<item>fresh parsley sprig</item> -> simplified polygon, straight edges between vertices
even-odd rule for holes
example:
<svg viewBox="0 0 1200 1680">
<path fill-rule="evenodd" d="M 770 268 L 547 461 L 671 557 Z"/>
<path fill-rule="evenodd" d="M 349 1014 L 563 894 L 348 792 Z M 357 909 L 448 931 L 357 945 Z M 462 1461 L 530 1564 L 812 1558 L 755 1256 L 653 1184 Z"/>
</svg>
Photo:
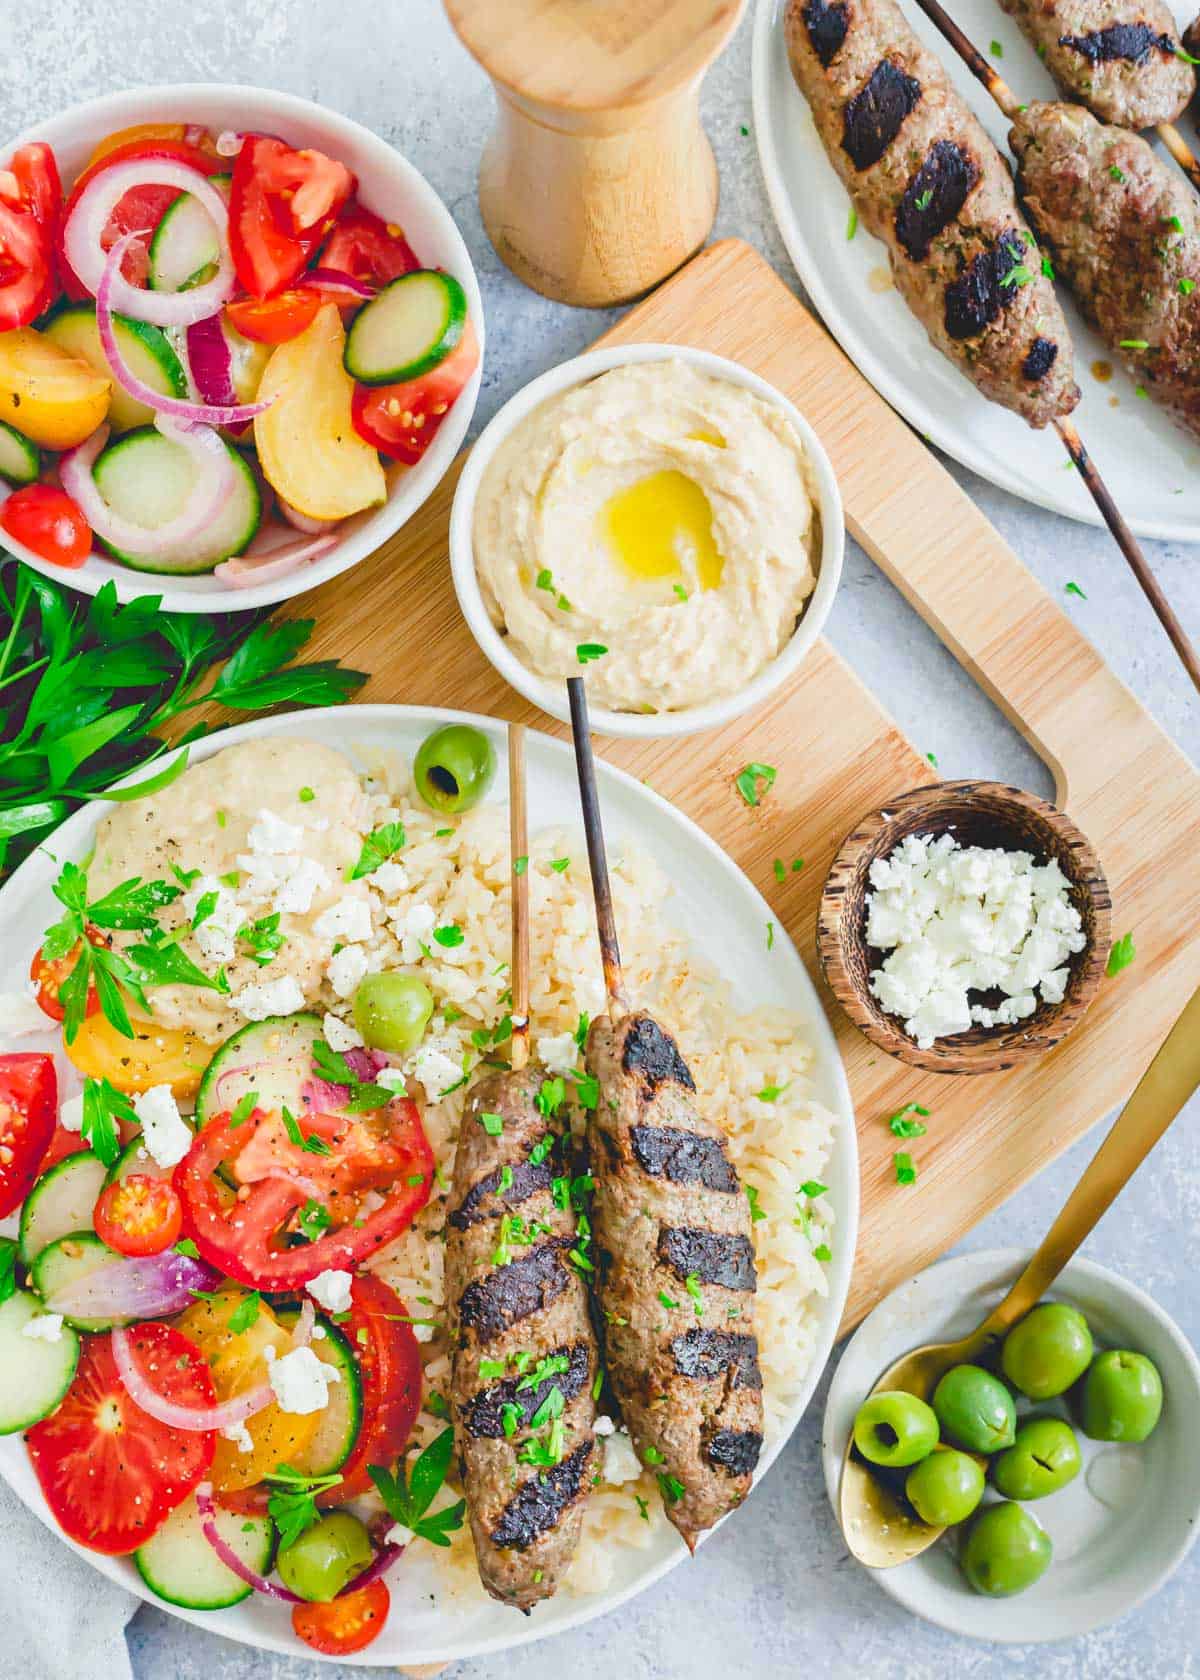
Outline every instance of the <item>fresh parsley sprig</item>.
<svg viewBox="0 0 1200 1680">
<path fill-rule="evenodd" d="M 345 1106 L 350 1112 L 367 1112 L 380 1109 L 392 1101 L 395 1093 L 383 1086 L 361 1080 L 343 1055 L 332 1050 L 326 1041 L 317 1038 L 312 1045 L 313 1064 L 318 1077 L 330 1083 L 348 1087 L 351 1095 Z"/>
<path fill-rule="evenodd" d="M 107 1078 L 87 1077 L 85 1081 L 82 1096 L 81 1138 L 106 1167 L 112 1167 L 120 1153 L 120 1123 L 140 1127 L 140 1121 L 128 1096 L 116 1089 Z"/>
<path fill-rule="evenodd" d="M 395 1521 L 411 1531 L 415 1537 L 422 1538 L 437 1546 L 449 1547 L 450 1535 L 462 1526 L 465 1504 L 462 1499 L 431 1514 L 428 1509 L 445 1481 L 453 1451 L 453 1430 L 447 1427 L 418 1456 L 406 1478 L 404 1460 L 399 1461 L 393 1474 L 384 1465 L 368 1465 L 368 1473 L 389 1513 Z"/>
<path fill-rule="evenodd" d="M 317 1476 L 308 1476 L 288 1465 L 280 1463 L 265 1479 L 274 1486 L 268 1501 L 268 1513 L 279 1531 L 281 1548 L 290 1546 L 319 1519 L 320 1513 L 316 1503 L 317 1496 L 341 1484 L 343 1479 L 340 1473 Z"/>
</svg>

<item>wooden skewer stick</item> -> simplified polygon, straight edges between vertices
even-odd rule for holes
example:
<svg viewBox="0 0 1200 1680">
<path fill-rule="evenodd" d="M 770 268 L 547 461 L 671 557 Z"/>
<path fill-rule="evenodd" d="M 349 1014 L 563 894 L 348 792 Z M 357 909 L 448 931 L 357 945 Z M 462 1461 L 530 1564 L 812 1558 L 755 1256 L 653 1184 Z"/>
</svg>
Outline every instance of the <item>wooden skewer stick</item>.
<svg viewBox="0 0 1200 1680">
<path fill-rule="evenodd" d="M 1200 192 L 1200 163 L 1175 124 L 1163 122 L 1157 125 L 1156 133 L 1196 190 Z"/>
<path fill-rule="evenodd" d="M 579 676 L 567 679 L 574 748 L 606 990 L 614 1014 L 628 1014 L 629 1008 L 615 923 L 589 723 L 584 682 Z"/>
<path fill-rule="evenodd" d="M 1066 450 L 1195 687 L 1200 691 L 1200 658 L 1153 573 L 1137 541 L 1120 512 L 1072 421 L 1061 417 L 1053 422 Z M 1017 96 L 940 4 L 940 0 L 916 0 L 918 4 L 952 46 L 1006 116 L 1015 121 L 1021 108 Z"/>
<path fill-rule="evenodd" d="M 508 729 L 508 761 L 510 816 L 510 867 L 512 872 L 511 1029 L 510 1063 L 514 1072 L 524 1068 L 529 1059 L 529 1007 L 530 951 L 527 814 L 525 768 L 525 725 L 510 723 Z"/>
</svg>

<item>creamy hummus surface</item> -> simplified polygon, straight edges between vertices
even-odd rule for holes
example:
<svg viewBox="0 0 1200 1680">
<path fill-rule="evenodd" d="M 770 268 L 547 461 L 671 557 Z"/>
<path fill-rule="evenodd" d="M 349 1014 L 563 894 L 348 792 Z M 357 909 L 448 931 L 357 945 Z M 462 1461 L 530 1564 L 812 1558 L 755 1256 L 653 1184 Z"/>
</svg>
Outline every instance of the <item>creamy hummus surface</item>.
<svg viewBox="0 0 1200 1680">
<path fill-rule="evenodd" d="M 309 1003 L 318 996 L 331 940 L 314 934 L 313 923 L 336 902 L 367 897 L 366 880 L 347 882 L 343 876 L 359 857 L 366 808 L 360 780 L 350 763 L 337 751 L 311 741 L 266 738 L 231 746 L 189 769 L 173 783 L 147 798 L 118 805 L 101 823 L 89 875 L 90 893 L 96 898 L 134 876 L 181 886 L 182 895 L 158 914 L 163 930 L 188 929 L 179 940 L 182 949 L 208 976 L 225 970 L 230 994 L 192 985 L 157 986 L 148 992 L 155 1020 L 168 1027 L 188 1027 L 214 1042 L 247 1023 L 229 999 L 246 988 L 293 978 Z M 127 946 L 140 936 L 116 935 Z"/>
<path fill-rule="evenodd" d="M 545 679 L 584 674 L 592 701 L 619 710 L 656 711 L 686 708 L 738 691 L 784 648 L 814 586 L 819 537 L 813 473 L 798 432 L 779 408 L 754 393 L 680 361 L 629 364 L 548 400 L 516 426 L 485 469 L 476 502 L 472 545 L 486 609 L 520 661 Z"/>
</svg>

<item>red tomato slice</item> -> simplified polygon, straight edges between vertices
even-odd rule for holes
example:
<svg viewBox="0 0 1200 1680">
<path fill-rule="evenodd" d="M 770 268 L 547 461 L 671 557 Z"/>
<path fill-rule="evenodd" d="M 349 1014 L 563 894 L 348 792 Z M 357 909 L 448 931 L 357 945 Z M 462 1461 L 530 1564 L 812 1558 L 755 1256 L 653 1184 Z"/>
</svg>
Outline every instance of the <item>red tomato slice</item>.
<svg viewBox="0 0 1200 1680">
<path fill-rule="evenodd" d="M 119 144 L 87 167 L 75 183 L 63 213 L 63 226 L 69 218 L 85 185 L 101 171 L 117 164 L 144 159 L 165 158 L 185 164 L 208 176 L 227 170 L 227 161 L 180 140 L 164 137 L 146 137 Z M 99 241 L 106 252 L 126 233 L 155 229 L 168 207 L 181 195 L 172 187 L 149 185 L 129 190 L 116 205 Z M 134 285 L 145 285 L 148 274 L 148 241 L 138 241 L 131 247 L 122 265 L 122 274 Z M 65 257 L 60 236 L 58 244 L 58 262 L 65 288 L 72 299 L 79 301 L 92 296 L 75 275 Z"/>
<path fill-rule="evenodd" d="M 298 1637 L 316 1651 L 330 1655 L 346 1655 L 362 1650 L 376 1638 L 385 1624 L 390 1608 L 390 1593 L 383 1579 L 377 1579 L 364 1588 L 325 1603 L 306 1603 L 293 1606 L 292 1615 L 293 1628 Z"/>
<path fill-rule="evenodd" d="M 479 361 L 478 339 L 472 321 L 468 318 L 457 346 L 441 363 L 417 379 L 394 385 L 367 387 L 356 383 L 352 399 L 352 421 L 357 432 L 366 441 L 391 458 L 413 466 L 422 458 L 446 415 L 472 375 Z"/>
<path fill-rule="evenodd" d="M 47 961 L 40 946 L 31 963 L 30 976 L 34 989 L 36 1002 L 46 1015 L 56 1021 L 64 1020 L 64 1010 L 59 998 L 59 988 L 73 971 L 78 961 L 79 944 L 61 958 Z M 85 1014 L 94 1015 L 100 1006 L 94 983 L 89 981 Z M 110 941 L 98 928 L 89 924 L 86 930 L 89 942 L 98 947 L 106 946 Z"/>
<path fill-rule="evenodd" d="M 318 1499 L 323 1506 L 337 1506 L 370 1491 L 373 1485 L 366 1471 L 370 1464 L 394 1465 L 408 1443 L 421 1403 L 423 1371 L 420 1353 L 404 1302 L 381 1278 L 365 1272 L 352 1280 L 350 1317 L 341 1326 L 359 1363 L 362 1380 L 362 1414 L 357 1440 L 341 1470 L 342 1482 Z"/>
<path fill-rule="evenodd" d="M 318 266 L 348 274 L 363 282 L 380 287 L 422 266 L 398 225 L 388 223 L 353 201 L 345 209 L 320 254 Z"/>
<path fill-rule="evenodd" d="M 226 305 L 225 313 L 232 325 L 245 337 L 258 342 L 272 345 L 282 343 L 300 335 L 314 319 L 324 299 L 316 289 L 290 290 L 268 299 L 251 298 L 238 300 Z"/>
<path fill-rule="evenodd" d="M 0 1055 L 0 1218 L 8 1215 L 21 1204 L 35 1179 L 55 1129 L 57 1112 L 57 1077 L 52 1057 L 45 1053 L 26 1052 Z"/>
<path fill-rule="evenodd" d="M 89 1147 L 78 1131 L 72 1131 L 56 1122 L 53 1134 L 44 1154 L 39 1169 L 39 1176 L 45 1174 L 62 1159 Z"/>
<path fill-rule="evenodd" d="M 20 148 L 13 156 L 7 172 L 0 172 L 0 331 L 27 325 L 48 309 L 58 293 L 54 275 L 54 252 L 62 203 L 61 188 L 53 152 L 47 144 L 39 142 Z"/>
<path fill-rule="evenodd" d="M 143 1544 L 210 1469 L 215 1447 L 215 1432 L 174 1430 L 150 1417 L 132 1402 L 118 1374 L 109 1335 L 85 1337 L 76 1376 L 57 1412 L 31 1428 L 26 1438 L 32 1464 L 47 1501 L 65 1534 L 80 1544 L 110 1555 L 127 1554 Z M 147 1322 L 128 1331 L 135 1359 L 157 1391 L 173 1402 L 197 1408 L 216 1403 L 212 1374 L 195 1344 L 172 1326 Z"/>
<path fill-rule="evenodd" d="M 126 1256 L 144 1256 L 160 1253 L 176 1241 L 182 1228 L 182 1208 L 178 1195 L 168 1180 L 139 1173 L 133 1173 L 104 1187 L 93 1211 L 93 1222 L 96 1233 L 107 1246 Z"/>
<path fill-rule="evenodd" d="M 234 167 L 230 207 L 230 245 L 236 271 L 242 285 L 254 298 L 269 298 L 291 286 L 329 231 L 355 187 L 355 177 L 341 163 L 314 149 L 293 150 L 276 138 L 251 135 L 244 140 Z"/>
<path fill-rule="evenodd" d="M 67 493 L 57 486 L 36 482 L 14 492 L 0 507 L 0 525 L 8 534 L 44 559 L 67 569 L 76 569 L 84 564 L 92 549 L 92 531 L 79 507 Z M 3 307 L 3 299 L 0 293 L 0 311 Z M 3 235 L 0 219 L 0 240 Z"/>
<path fill-rule="evenodd" d="M 432 1191 L 434 1160 L 415 1102 L 399 1097 L 372 1115 L 304 1114 L 300 1132 L 324 1145 L 324 1154 L 294 1145 L 279 1114 L 258 1109 L 236 1128 L 229 1113 L 217 1114 L 197 1135 L 186 1158 L 175 1168 L 174 1183 L 184 1207 L 184 1229 L 204 1258 L 238 1283 L 270 1290 L 297 1289 L 327 1268 L 354 1268 L 407 1228 Z M 315 1191 L 332 1218 L 330 1226 L 316 1241 L 285 1246 L 298 1229 L 297 1216 Z M 249 1196 L 235 1200 L 215 1172 L 225 1162 Z M 368 1195 L 386 1197 L 374 1212 L 362 1213 Z"/>
</svg>

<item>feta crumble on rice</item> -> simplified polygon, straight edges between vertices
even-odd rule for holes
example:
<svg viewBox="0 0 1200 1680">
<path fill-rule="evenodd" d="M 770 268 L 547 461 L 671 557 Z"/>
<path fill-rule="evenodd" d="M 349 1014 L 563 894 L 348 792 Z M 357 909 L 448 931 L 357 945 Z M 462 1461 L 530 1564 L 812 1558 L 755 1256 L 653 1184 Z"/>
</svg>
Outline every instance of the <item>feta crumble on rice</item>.
<svg viewBox="0 0 1200 1680">
<path fill-rule="evenodd" d="M 577 1071 L 581 1065 L 582 1057 L 573 1031 L 567 1031 L 560 1034 L 541 1036 L 536 1039 L 535 1048 L 537 1058 L 553 1074 L 569 1074 Z"/>
<path fill-rule="evenodd" d="M 346 895 L 338 899 L 315 919 L 312 929 L 318 938 L 355 943 L 368 940 L 373 932 L 370 904 L 366 898 Z"/>
<path fill-rule="evenodd" d="M 305 1288 L 317 1303 L 327 1311 L 335 1314 L 348 1311 L 351 1304 L 351 1294 L 352 1272 L 340 1269 L 326 1269 L 305 1284 Z"/>
<path fill-rule="evenodd" d="M 302 1011 L 305 1006 L 305 995 L 299 983 L 294 976 L 282 976 L 277 979 L 249 985 L 234 994 L 231 1000 L 234 1009 L 248 1021 L 261 1021 L 276 1016 L 283 1016 Z"/>
<path fill-rule="evenodd" d="M 303 1346 L 269 1362 L 269 1381 L 281 1412 L 303 1415 L 326 1409 L 329 1399 L 328 1383 L 341 1380 L 341 1372 L 334 1366 L 321 1361 L 309 1346 Z"/>
<path fill-rule="evenodd" d="M 192 1142 L 191 1130 L 182 1118 L 170 1085 L 161 1084 L 133 1097 L 132 1104 L 142 1127 L 144 1146 L 159 1167 L 166 1169 L 175 1166 L 187 1154 Z"/>
<path fill-rule="evenodd" d="M 295 853 L 302 844 L 304 833 L 303 827 L 289 822 L 267 808 L 260 808 L 255 822 L 249 830 L 248 845 L 251 853 L 262 855 Z"/>
<path fill-rule="evenodd" d="M 1030 852 L 963 846 L 949 833 L 935 837 L 908 835 L 888 856 L 872 862 L 867 899 L 867 944 L 891 953 L 871 975 L 870 988 L 885 1010 L 903 1018 L 905 1031 L 925 1050 L 939 1037 L 966 1031 L 972 1026 L 1012 1025 L 1034 1014 L 1040 1001 L 1061 1002 L 1069 977 L 1068 959 L 1086 946 L 1081 917 L 1070 899 L 1070 885 L 1055 859 L 1038 866 Z M 993 1007 L 972 999 L 971 994 L 998 990 L 1006 996 Z"/>
</svg>

